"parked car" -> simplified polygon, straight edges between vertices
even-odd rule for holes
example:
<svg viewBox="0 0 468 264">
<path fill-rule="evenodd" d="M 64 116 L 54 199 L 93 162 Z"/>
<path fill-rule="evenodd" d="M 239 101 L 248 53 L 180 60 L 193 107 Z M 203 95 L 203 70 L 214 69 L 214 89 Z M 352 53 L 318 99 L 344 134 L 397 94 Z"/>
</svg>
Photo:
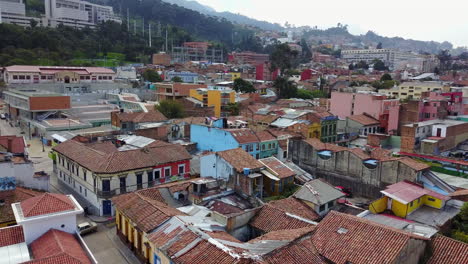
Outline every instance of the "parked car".
<svg viewBox="0 0 468 264">
<path fill-rule="evenodd" d="M 350 198 L 352 197 L 352 193 L 350 188 L 348 188 L 341 186 L 335 186 L 335 190 L 336 189 L 340 191 L 344 194 L 345 194 L 346 197 Z"/>
<path fill-rule="evenodd" d="M 5 120 L 6 119 L 6 115 L 3 113 L 1 114 L 0 115 L 0 119 Z"/>
<path fill-rule="evenodd" d="M 80 235 L 82 235 L 82 236 L 90 233 L 98 231 L 97 230 L 97 224 L 94 222 L 85 222 L 77 225 L 77 229 Z"/>
</svg>

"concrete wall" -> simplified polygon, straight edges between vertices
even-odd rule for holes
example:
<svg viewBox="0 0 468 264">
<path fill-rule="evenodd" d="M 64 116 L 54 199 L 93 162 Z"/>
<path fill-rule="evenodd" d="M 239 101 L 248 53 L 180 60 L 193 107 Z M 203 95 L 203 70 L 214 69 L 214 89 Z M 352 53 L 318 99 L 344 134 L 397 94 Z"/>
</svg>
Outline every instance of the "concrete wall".
<svg viewBox="0 0 468 264">
<path fill-rule="evenodd" d="M 51 229 L 55 229 L 66 232 L 72 234 L 76 234 L 76 214 L 67 213 L 67 214 L 56 216 L 44 217 L 40 219 L 26 223 L 18 223 L 23 226 L 24 233 L 25 237 L 25 241 L 28 245 L 35 240 Z"/>
<path fill-rule="evenodd" d="M 394 160 L 379 162 L 377 168 L 370 169 L 363 165 L 363 160 L 353 153 L 348 151 L 333 152 L 331 159 L 326 160 L 319 157 L 316 150 L 310 145 L 303 141 L 295 140 L 290 141 L 289 158 L 303 169 L 318 178 L 323 178 L 333 185 L 339 185 L 351 188 L 352 192 L 367 197 L 376 198 L 380 196 L 380 190 L 386 186 L 404 180 L 415 181 L 418 176 L 418 172 L 398 161 Z"/>
<path fill-rule="evenodd" d="M 2 162 L 0 165 L 0 177 L 15 177 L 17 186 L 39 190 L 48 191 L 49 189 L 49 176 L 38 177 L 34 177 L 34 168 L 33 164 L 29 162 L 25 163 L 14 164 L 13 162 Z"/>
<path fill-rule="evenodd" d="M 212 177 L 218 179 L 223 179 L 228 181 L 230 177 L 234 175 L 234 170 L 231 165 L 230 165 L 224 160 L 215 154 L 209 154 L 211 155 L 202 156 L 200 159 L 200 177 Z"/>
</svg>

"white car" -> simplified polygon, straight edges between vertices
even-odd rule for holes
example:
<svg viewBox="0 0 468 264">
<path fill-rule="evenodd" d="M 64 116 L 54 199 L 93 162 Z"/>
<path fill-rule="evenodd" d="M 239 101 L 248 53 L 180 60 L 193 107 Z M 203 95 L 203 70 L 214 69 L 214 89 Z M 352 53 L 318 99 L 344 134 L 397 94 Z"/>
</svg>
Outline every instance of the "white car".
<svg viewBox="0 0 468 264">
<path fill-rule="evenodd" d="M 87 234 L 98 231 L 97 230 L 97 224 L 94 222 L 85 222 L 77 225 L 77 229 L 80 235 L 82 236 L 86 234 Z"/>
</svg>

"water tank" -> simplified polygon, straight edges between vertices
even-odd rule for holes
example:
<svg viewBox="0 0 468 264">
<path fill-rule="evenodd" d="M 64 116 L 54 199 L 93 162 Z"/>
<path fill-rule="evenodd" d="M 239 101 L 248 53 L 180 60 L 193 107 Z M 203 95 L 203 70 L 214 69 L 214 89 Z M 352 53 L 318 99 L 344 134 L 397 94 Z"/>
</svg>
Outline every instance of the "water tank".
<svg viewBox="0 0 468 264">
<path fill-rule="evenodd" d="M 250 168 L 244 168 L 243 171 L 244 171 L 244 175 L 249 175 L 250 173 Z"/>
</svg>

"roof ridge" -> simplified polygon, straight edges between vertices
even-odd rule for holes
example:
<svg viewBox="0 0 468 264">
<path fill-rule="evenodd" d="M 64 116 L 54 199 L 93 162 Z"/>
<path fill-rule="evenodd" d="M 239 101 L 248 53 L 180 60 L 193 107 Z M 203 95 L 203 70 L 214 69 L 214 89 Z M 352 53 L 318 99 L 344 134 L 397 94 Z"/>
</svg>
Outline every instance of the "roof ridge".
<svg viewBox="0 0 468 264">
<path fill-rule="evenodd" d="M 330 214 L 332 217 L 336 215 L 339 216 L 343 216 L 350 220 L 357 221 L 377 227 L 378 227 L 392 231 L 417 239 L 425 240 L 429 240 L 431 239 L 421 236 L 412 233 L 406 232 L 396 228 L 378 223 L 372 221 L 364 218 L 350 215 L 332 210 L 327 214 L 327 216 L 323 219 L 326 219 Z M 319 222 L 319 223 L 319 226 L 323 221 Z"/>
<path fill-rule="evenodd" d="M 50 231 L 52 234 L 54 238 L 54 239 L 61 250 L 62 253 L 65 253 L 65 249 L 61 242 L 61 240 L 59 238 L 57 232 L 59 231 L 56 229 L 50 229 Z"/>
</svg>

